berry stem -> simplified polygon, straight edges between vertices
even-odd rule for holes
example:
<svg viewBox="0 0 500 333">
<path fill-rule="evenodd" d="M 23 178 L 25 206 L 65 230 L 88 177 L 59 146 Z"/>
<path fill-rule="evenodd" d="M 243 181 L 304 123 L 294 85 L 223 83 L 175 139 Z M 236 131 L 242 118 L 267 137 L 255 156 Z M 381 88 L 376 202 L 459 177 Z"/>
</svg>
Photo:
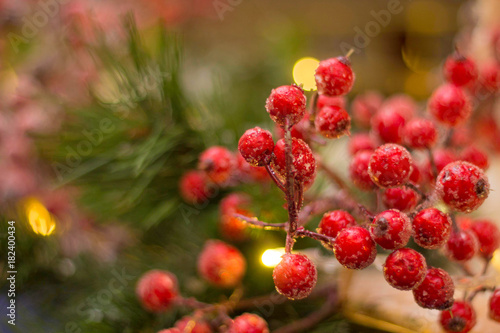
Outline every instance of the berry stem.
<svg viewBox="0 0 500 333">
<path fill-rule="evenodd" d="M 252 226 L 256 228 L 258 228 L 266 230 L 285 230 L 287 223 L 269 223 L 257 220 L 255 217 L 247 217 L 247 216 L 236 213 L 232 215 L 242 220 Z"/>
<path fill-rule="evenodd" d="M 317 158 L 317 163 L 319 168 L 323 170 L 330 180 L 332 180 L 340 189 L 345 191 L 352 198 L 352 194 L 350 189 L 345 182 L 337 173 L 337 172 L 327 166 L 321 162 L 319 158 Z"/>
<path fill-rule="evenodd" d="M 265 168 L 271 178 L 275 183 L 281 191 L 286 192 L 284 185 L 278 177 L 274 171 L 270 166 L 271 165 L 266 165 Z"/>
<path fill-rule="evenodd" d="M 432 152 L 431 148 L 427 148 L 428 157 L 431 165 L 431 168 L 434 180 L 436 178 L 438 174 L 436 164 L 434 158 L 434 156 Z"/>
<path fill-rule="evenodd" d="M 319 96 L 318 92 L 316 90 L 313 95 L 311 101 L 310 110 L 310 114 L 309 121 L 310 119 L 311 128 L 314 129 L 315 127 L 314 123 L 317 111 L 317 104 Z"/>
<path fill-rule="evenodd" d="M 330 244 L 333 244 L 334 240 L 336 239 L 325 235 L 324 235 L 311 231 L 304 229 L 301 227 L 296 231 L 296 235 L 300 237 L 307 237 L 323 242 Z"/>
<path fill-rule="evenodd" d="M 489 287 L 482 285 L 474 289 L 471 293 L 466 299 L 470 304 L 472 301 L 479 293 L 489 291 L 494 291 L 495 289 L 495 287 Z"/>
<path fill-rule="evenodd" d="M 289 218 L 289 223 L 287 231 L 286 244 L 285 249 L 286 253 L 291 253 L 293 247 L 294 241 L 294 237 L 297 227 L 298 214 L 295 199 L 295 170 L 293 162 L 291 128 L 290 121 L 287 117 L 286 121 L 285 132 L 285 152 L 286 174 L 286 183 L 285 183 L 287 206 Z"/>
<path fill-rule="evenodd" d="M 456 221 L 456 219 L 455 212 L 454 214 L 453 212 L 449 214 L 450 218 L 452 222 L 452 225 L 453 231 L 458 233 L 460 231 L 460 227 L 458 225 Z"/>
<path fill-rule="evenodd" d="M 447 132 L 446 137 L 444 142 L 444 146 L 446 147 L 450 147 L 451 145 L 454 133 L 454 128 L 449 128 Z"/>
<path fill-rule="evenodd" d="M 352 48 L 346 53 L 345 58 L 349 58 L 354 52 L 355 51 L 354 48 Z"/>
<path fill-rule="evenodd" d="M 424 201 L 428 200 L 428 195 L 423 192 L 420 188 L 420 187 L 415 185 L 412 183 L 409 182 L 405 184 L 406 187 L 411 189 L 417 193 L 419 194 L 422 199 L 422 201 Z"/>
</svg>

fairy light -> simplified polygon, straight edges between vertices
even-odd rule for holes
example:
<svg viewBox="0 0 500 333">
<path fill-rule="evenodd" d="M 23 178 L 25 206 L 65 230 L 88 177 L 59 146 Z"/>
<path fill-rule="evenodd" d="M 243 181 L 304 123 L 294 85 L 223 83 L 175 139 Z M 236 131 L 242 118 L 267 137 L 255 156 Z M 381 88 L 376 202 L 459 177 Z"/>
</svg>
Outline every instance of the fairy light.
<svg viewBox="0 0 500 333">
<path fill-rule="evenodd" d="M 294 82 L 298 85 L 302 85 L 302 88 L 307 91 L 316 90 L 316 84 L 315 80 L 314 75 L 320 61 L 311 57 L 305 57 L 298 60 L 293 67 L 293 76 Z"/>
<path fill-rule="evenodd" d="M 49 236 L 55 230 L 56 224 L 55 220 L 50 213 L 40 201 L 35 198 L 31 198 L 26 201 L 24 205 L 26 214 L 30 225 L 32 229 L 36 234 L 44 236 Z"/>
<path fill-rule="evenodd" d="M 496 272 L 500 272 L 500 249 L 498 249 L 494 251 L 491 261 L 492 266 L 498 271 Z"/>
<path fill-rule="evenodd" d="M 274 267 L 279 264 L 282 258 L 283 254 L 285 254 L 285 248 L 276 248 L 274 249 L 268 249 L 264 251 L 261 257 L 261 260 L 264 266 L 270 267 Z"/>
</svg>

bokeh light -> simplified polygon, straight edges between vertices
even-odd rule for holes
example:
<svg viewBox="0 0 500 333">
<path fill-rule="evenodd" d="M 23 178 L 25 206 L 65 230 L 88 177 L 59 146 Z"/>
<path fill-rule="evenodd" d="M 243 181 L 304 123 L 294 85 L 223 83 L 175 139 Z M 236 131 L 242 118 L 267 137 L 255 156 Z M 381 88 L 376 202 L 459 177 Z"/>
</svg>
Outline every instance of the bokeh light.
<svg viewBox="0 0 500 333">
<path fill-rule="evenodd" d="M 267 249 L 262 255 L 261 260 L 264 265 L 268 267 L 274 267 L 279 264 L 279 263 L 282 259 L 282 257 L 285 253 L 285 248 L 276 248 L 274 249 Z"/>
<path fill-rule="evenodd" d="M 56 227 L 56 223 L 53 217 L 50 213 L 40 201 L 35 198 L 30 198 L 26 200 L 24 207 L 30 225 L 32 229 L 35 233 L 43 236 L 47 236 L 53 233 Z"/>
<path fill-rule="evenodd" d="M 309 91 L 316 90 L 316 84 L 315 80 L 314 75 L 320 61 L 311 57 L 305 57 L 298 60 L 295 64 L 293 68 L 293 76 L 294 82 L 298 85 L 302 85 L 303 90 Z"/>
</svg>

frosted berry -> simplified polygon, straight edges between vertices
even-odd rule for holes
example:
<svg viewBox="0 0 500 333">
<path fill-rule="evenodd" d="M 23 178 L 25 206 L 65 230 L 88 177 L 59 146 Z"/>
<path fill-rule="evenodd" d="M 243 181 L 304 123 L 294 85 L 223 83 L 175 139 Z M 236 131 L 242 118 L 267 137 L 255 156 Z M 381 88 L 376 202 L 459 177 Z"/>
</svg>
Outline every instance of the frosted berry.
<svg viewBox="0 0 500 333">
<path fill-rule="evenodd" d="M 370 234 L 375 242 L 385 249 L 397 249 L 406 245 L 410 239 L 412 230 L 410 221 L 407 215 L 395 209 L 387 210 L 375 216 L 374 220 L 370 225 Z"/>
<path fill-rule="evenodd" d="M 281 86 L 275 89 L 274 88 L 266 101 L 266 109 L 272 120 L 282 127 L 285 127 L 287 118 L 290 126 L 291 126 L 299 122 L 303 117 L 306 111 L 306 98 L 301 88 L 289 85 L 290 86 Z"/>
<path fill-rule="evenodd" d="M 288 298 L 296 300 L 306 298 L 312 291 L 317 281 L 317 273 L 315 265 L 311 262 L 307 256 L 300 254 L 285 254 L 279 264 L 273 269 L 273 278 L 277 291 Z"/>
<path fill-rule="evenodd" d="M 368 172 L 373 182 L 380 187 L 392 187 L 404 184 L 408 181 L 411 172 L 412 164 L 412 159 L 410 154 L 404 147 L 394 144 L 386 144 L 376 149 L 370 159 Z"/>
<path fill-rule="evenodd" d="M 471 110 L 470 102 L 462 89 L 450 84 L 444 84 L 436 89 L 430 98 L 428 107 L 432 115 L 440 122 L 449 126 L 456 126 L 463 122 L 470 116 Z"/>
<path fill-rule="evenodd" d="M 228 195 L 221 200 L 219 205 L 220 215 L 227 215 L 232 214 L 239 208 L 248 206 L 250 203 L 250 197 L 244 193 L 235 192 Z"/>
<path fill-rule="evenodd" d="M 447 272 L 439 268 L 429 268 L 422 283 L 412 290 L 414 298 L 418 305 L 424 308 L 442 310 L 447 310 L 452 306 L 454 301 L 453 297 L 454 293 L 454 284 L 451 278 Z"/>
<path fill-rule="evenodd" d="M 351 110 L 352 116 L 354 121 L 359 127 L 366 128 L 370 128 L 370 119 L 374 116 L 381 106 L 383 101 L 383 97 L 380 93 L 373 91 L 369 91 L 362 94 L 357 95 L 352 103 Z"/>
<path fill-rule="evenodd" d="M 336 257 L 340 264 L 351 269 L 362 269 L 367 267 L 373 263 L 376 257 L 377 252 L 375 243 L 372 239 L 368 230 L 358 226 L 350 227 L 344 229 L 339 232 L 335 241 L 333 249 Z"/>
<path fill-rule="evenodd" d="M 214 146 L 207 149 L 200 155 L 198 168 L 201 170 L 203 170 L 211 181 L 216 184 L 223 184 L 227 182 L 231 176 L 236 167 L 236 160 L 234 155 L 227 149 L 223 147 L 218 146 Z"/>
<path fill-rule="evenodd" d="M 439 148 L 433 150 L 433 157 L 436 168 L 438 172 L 438 173 L 447 165 L 453 162 L 457 161 L 457 159 L 456 155 L 452 151 L 448 149 Z M 429 163 L 429 167 L 430 169 L 430 165 Z"/>
<path fill-rule="evenodd" d="M 291 136 L 295 138 L 304 140 L 306 143 L 309 140 L 310 116 L 308 112 L 306 112 L 303 117 L 299 122 L 292 126 L 291 131 Z M 275 129 L 276 134 L 280 138 L 284 138 L 285 134 L 285 130 L 280 125 L 276 124 Z"/>
<path fill-rule="evenodd" d="M 246 223 L 239 218 L 232 215 L 235 213 L 249 217 L 253 215 L 248 211 L 244 209 L 238 208 L 231 214 L 227 214 L 221 215 L 219 225 L 219 229 L 223 237 L 229 240 L 236 241 L 242 241 L 248 238 L 248 227 Z"/>
<path fill-rule="evenodd" d="M 500 90 L 500 64 L 495 61 L 490 61 L 481 66 L 480 71 L 479 86 L 488 94 L 494 94 Z"/>
<path fill-rule="evenodd" d="M 308 182 L 314 178 L 316 169 L 316 161 L 310 148 L 303 140 L 292 138 L 292 149 L 293 163 L 295 170 L 295 179 L 304 182 Z M 285 143 L 285 139 L 280 139 L 276 144 L 274 150 L 274 156 L 271 165 L 276 172 L 282 177 L 286 178 L 286 164 Z"/>
<path fill-rule="evenodd" d="M 204 173 L 196 170 L 192 170 L 185 173 L 181 178 L 179 183 L 179 187 L 180 193 L 182 197 L 186 202 L 191 203 L 202 203 L 208 200 L 212 193 Z"/>
<path fill-rule="evenodd" d="M 400 290 L 410 290 L 418 286 L 423 280 L 427 272 L 427 265 L 424 256 L 415 250 L 407 248 L 402 248 L 391 253 L 386 260 L 383 269 L 384 277 L 389 284 L 393 287 Z"/>
<path fill-rule="evenodd" d="M 489 166 L 489 162 L 488 155 L 484 151 L 480 149 L 475 146 L 469 146 L 462 151 L 460 155 L 460 160 L 468 162 L 475 165 L 484 170 L 487 170 Z"/>
<path fill-rule="evenodd" d="M 209 333 L 213 332 L 210 326 L 205 320 L 201 319 L 197 319 L 193 317 L 189 316 L 185 316 L 179 320 L 175 323 L 175 327 L 179 329 L 183 333 L 187 332 L 194 333 Z"/>
<path fill-rule="evenodd" d="M 349 153 L 353 156 L 357 154 L 359 152 L 365 150 L 373 151 L 376 147 L 374 140 L 371 138 L 369 134 L 365 133 L 360 133 L 352 135 L 348 145 Z"/>
<path fill-rule="evenodd" d="M 425 119 L 418 118 L 410 120 L 405 126 L 403 133 L 403 140 L 405 144 L 413 148 L 418 149 L 431 148 L 436 144 L 437 138 L 437 131 L 436 127 L 432 121 Z"/>
<path fill-rule="evenodd" d="M 349 135 L 350 133 L 351 122 L 349 114 L 343 109 L 337 106 L 326 106 L 319 110 L 316 116 L 315 121 L 315 127 L 318 132 L 325 137 L 330 138 L 337 138 L 344 135 Z"/>
<path fill-rule="evenodd" d="M 331 107 L 335 106 L 340 108 L 345 109 L 346 104 L 346 100 L 345 96 L 333 96 L 319 95 L 318 98 L 316 106 L 317 110 L 321 110 L 323 107 L 327 106 Z"/>
<path fill-rule="evenodd" d="M 318 226 L 317 232 L 324 235 L 334 238 L 337 237 L 338 233 L 345 228 L 355 226 L 356 222 L 352 215 L 347 212 L 343 210 L 336 210 L 334 211 L 330 211 L 324 214 Z"/>
<path fill-rule="evenodd" d="M 352 159 L 349 168 L 349 174 L 351 179 L 356 186 L 363 190 L 369 190 L 375 188 L 375 185 L 370 176 L 368 172 L 368 168 L 370 159 L 372 155 L 372 151 L 365 150 L 357 153 Z"/>
<path fill-rule="evenodd" d="M 500 322 L 500 289 L 496 289 L 491 296 L 489 302 L 489 317 L 494 320 L 498 322 Z"/>
<path fill-rule="evenodd" d="M 241 281 L 246 269 L 246 261 L 242 254 L 236 248 L 221 241 L 214 240 L 207 241 L 198 258 L 198 271 L 202 277 L 211 283 L 217 286 L 226 288 L 233 287 Z"/>
<path fill-rule="evenodd" d="M 238 180 L 245 182 L 257 182 L 264 183 L 271 180 L 267 171 L 265 167 L 254 166 L 249 164 L 240 154 L 236 154 L 237 165 L 238 175 Z"/>
<path fill-rule="evenodd" d="M 345 57 L 340 57 L 327 59 L 320 62 L 316 71 L 315 76 L 318 93 L 322 95 L 333 96 L 338 96 L 347 94 L 351 89 L 354 84 L 355 76 L 351 68 L 350 61 Z"/>
<path fill-rule="evenodd" d="M 419 199 L 419 195 L 415 191 L 410 188 L 403 186 L 404 187 L 389 188 L 385 189 L 383 193 L 382 200 L 385 206 L 388 208 L 396 209 L 404 212 L 413 210 L 417 206 Z"/>
<path fill-rule="evenodd" d="M 487 177 L 481 169 L 476 166 L 466 162 L 461 161 L 457 161 L 446 166 L 438 175 L 436 184 L 437 188 L 437 192 L 445 203 L 452 208 L 461 212 L 470 212 L 478 208 L 488 196 L 489 192 L 489 185 Z"/>
<path fill-rule="evenodd" d="M 249 313 L 244 313 L 234 319 L 232 324 L 227 333 L 269 333 L 269 329 L 266 321 L 261 317 L 257 315 Z"/>
<path fill-rule="evenodd" d="M 440 318 L 440 323 L 444 330 L 448 333 L 467 333 L 475 326 L 476 322 L 476 314 L 472 306 L 469 302 L 461 301 L 455 301 L 451 309 L 449 310 L 441 311 Z"/>
<path fill-rule="evenodd" d="M 500 232 L 498 228 L 492 221 L 486 220 L 475 220 L 470 226 L 471 231 L 476 235 L 479 243 L 479 253 L 484 257 L 488 259 L 491 258 L 494 252 L 500 245 Z"/>
<path fill-rule="evenodd" d="M 381 110 L 375 114 L 375 115 L 371 120 L 371 125 L 374 132 L 379 137 L 382 142 L 387 143 L 394 143 L 398 144 L 402 143 L 403 133 L 406 122 L 405 118 L 401 114 L 395 110 L 391 109 L 387 109 L 385 110 Z"/>
<path fill-rule="evenodd" d="M 420 246 L 427 249 L 435 249 L 443 246 L 450 236 L 452 223 L 450 217 L 446 214 L 435 208 L 428 208 L 418 212 L 413 219 L 413 237 L 416 243 Z"/>
<path fill-rule="evenodd" d="M 451 233 L 449 238 L 445 245 L 444 249 L 446 256 L 452 260 L 457 261 L 466 261 L 472 259 L 474 255 L 478 252 L 479 248 L 479 243 L 476 235 L 472 231 L 468 230 L 460 230 L 454 231 L 454 229 Z"/>
<path fill-rule="evenodd" d="M 416 164 L 415 161 L 412 161 L 412 170 L 410 174 L 409 181 L 414 184 L 420 184 L 422 181 L 423 183 L 423 179 L 422 170 L 421 172 L 422 167 Z"/>
<path fill-rule="evenodd" d="M 392 96 L 384 101 L 380 109 L 381 111 L 390 110 L 396 112 L 402 116 L 407 122 L 412 119 L 417 110 L 418 105 L 409 95 L 403 94 L 398 94 Z"/>
<path fill-rule="evenodd" d="M 474 83 L 478 75 L 478 71 L 475 62 L 470 59 L 463 56 L 457 53 L 455 53 L 447 58 L 444 67 L 444 75 L 447 81 L 457 86 L 465 86 Z"/>
<path fill-rule="evenodd" d="M 139 280 L 136 286 L 136 294 L 142 305 L 146 309 L 153 312 L 160 312 L 166 310 L 171 307 L 174 302 L 178 297 L 179 293 L 177 280 L 175 276 L 169 272 L 158 270 L 151 270 L 143 275 Z"/>
<path fill-rule="evenodd" d="M 240 139 L 238 145 L 238 150 L 248 163 L 254 166 L 264 166 L 270 163 L 270 162 L 274 148 L 274 142 L 271 133 L 256 126 L 255 128 L 247 130 Z"/>
</svg>

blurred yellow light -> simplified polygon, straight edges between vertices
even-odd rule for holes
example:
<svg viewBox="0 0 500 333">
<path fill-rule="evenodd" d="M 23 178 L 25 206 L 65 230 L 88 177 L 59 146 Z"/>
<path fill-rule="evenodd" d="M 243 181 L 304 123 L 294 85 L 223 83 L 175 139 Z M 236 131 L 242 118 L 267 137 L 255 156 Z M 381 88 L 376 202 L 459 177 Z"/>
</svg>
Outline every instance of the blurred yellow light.
<svg viewBox="0 0 500 333">
<path fill-rule="evenodd" d="M 500 272 L 500 249 L 497 249 L 493 254 L 493 256 L 491 262 L 492 266 L 498 271 L 496 272 Z"/>
<path fill-rule="evenodd" d="M 262 255 L 261 259 L 263 264 L 268 267 L 274 267 L 279 264 L 282 259 L 282 257 L 285 253 L 285 248 L 277 248 L 275 249 L 269 249 L 265 251 Z"/>
<path fill-rule="evenodd" d="M 26 201 L 24 206 L 27 217 L 30 225 L 35 233 L 43 236 L 47 236 L 51 234 L 55 229 L 56 225 L 54 218 L 41 202 L 35 198 L 31 198 Z"/>
<path fill-rule="evenodd" d="M 302 85 L 302 88 L 307 91 L 316 90 L 316 84 L 315 80 L 314 75 L 320 61 L 311 57 L 306 57 L 298 60 L 295 64 L 293 68 L 293 79 L 297 85 Z"/>
</svg>

